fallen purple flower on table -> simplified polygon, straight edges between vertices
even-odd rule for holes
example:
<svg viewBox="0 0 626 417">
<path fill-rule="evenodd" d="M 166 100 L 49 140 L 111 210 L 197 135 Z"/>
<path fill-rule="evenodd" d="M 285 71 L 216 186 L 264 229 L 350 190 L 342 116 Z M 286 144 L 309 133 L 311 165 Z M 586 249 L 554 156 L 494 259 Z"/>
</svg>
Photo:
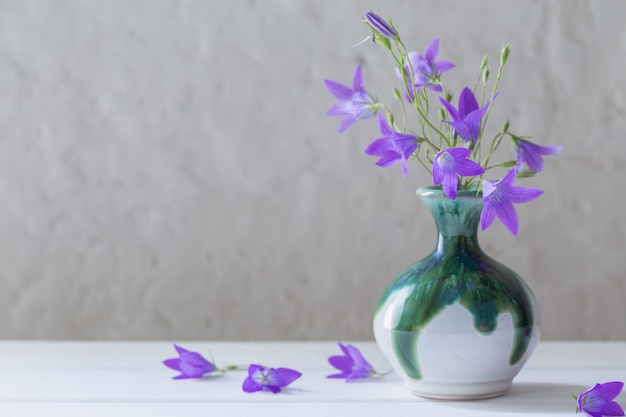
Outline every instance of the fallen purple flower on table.
<svg viewBox="0 0 626 417">
<path fill-rule="evenodd" d="M 513 235 L 517 235 L 519 224 L 517 214 L 513 204 L 523 203 L 528 202 L 537 198 L 543 194 L 543 190 L 514 186 L 513 183 L 516 177 L 516 173 L 515 169 L 511 169 L 499 182 L 489 181 L 483 181 L 483 195 L 484 205 L 480 219 L 481 228 L 484 230 L 492 224 L 496 216 L 500 219 L 503 224 Z"/>
<path fill-rule="evenodd" d="M 339 346 L 344 354 L 329 357 L 328 362 L 334 367 L 341 371 L 340 373 L 329 375 L 326 378 L 344 378 L 348 383 L 357 379 L 370 377 L 376 373 L 371 365 L 366 360 L 361 353 L 359 349 L 352 345 L 344 345 L 339 341 Z"/>
<path fill-rule="evenodd" d="M 250 364 L 248 370 L 248 376 L 244 381 L 242 385 L 243 391 L 248 393 L 260 391 L 264 389 L 268 389 L 275 394 L 281 391 L 281 388 L 287 386 L 297 379 L 301 377 L 301 373 L 295 370 L 287 368 L 266 368 L 260 365 Z"/>
<path fill-rule="evenodd" d="M 198 353 L 189 351 L 175 344 L 173 344 L 180 357 L 164 360 L 163 364 L 168 367 L 177 371 L 182 373 L 172 378 L 177 379 L 200 378 L 207 374 L 216 370 L 215 365 L 210 362 Z"/>
<path fill-rule="evenodd" d="M 517 152 L 518 162 L 516 169 L 518 172 L 523 169 L 524 165 L 534 172 L 538 172 L 542 171 L 544 163 L 543 156 L 550 155 L 555 155 L 561 151 L 564 147 L 556 146 L 541 146 L 520 138 L 514 139 L 516 154 Z"/>
<path fill-rule="evenodd" d="M 613 401 L 621 392 L 624 384 L 619 381 L 614 381 L 596 385 L 588 390 L 580 394 L 577 400 L 577 411 L 585 412 L 592 417 L 615 416 L 624 416 L 624 410 L 617 402 Z"/>
<path fill-rule="evenodd" d="M 357 120 L 369 118 L 374 115 L 377 109 L 376 105 L 371 97 L 364 88 L 362 77 L 361 63 L 356 68 L 354 75 L 352 88 L 337 82 L 330 80 L 324 80 L 327 90 L 340 101 L 332 106 L 327 112 L 327 116 L 345 116 L 340 125 L 339 132 L 341 133 Z"/>
<path fill-rule="evenodd" d="M 377 139 L 369 145 L 364 152 L 369 155 L 380 157 L 375 164 L 381 167 L 387 167 L 392 165 L 400 160 L 403 176 L 407 177 L 407 167 L 406 160 L 418 149 L 418 140 L 416 136 L 409 134 L 403 134 L 394 131 L 387 121 L 382 112 L 378 113 L 378 125 L 383 136 Z"/>
<path fill-rule="evenodd" d="M 467 158 L 471 155 L 471 150 L 466 148 L 446 148 L 438 153 L 434 159 L 432 176 L 435 185 L 442 184 L 443 190 L 448 198 L 455 200 L 458 187 L 459 176 L 475 176 L 486 172 L 479 164 Z"/>
</svg>

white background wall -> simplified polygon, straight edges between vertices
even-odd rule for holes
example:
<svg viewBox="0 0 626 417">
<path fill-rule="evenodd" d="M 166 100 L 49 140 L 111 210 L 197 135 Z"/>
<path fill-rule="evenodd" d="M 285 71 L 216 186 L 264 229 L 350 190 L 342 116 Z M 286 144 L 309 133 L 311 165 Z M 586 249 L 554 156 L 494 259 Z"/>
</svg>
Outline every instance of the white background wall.
<svg viewBox="0 0 626 417">
<path fill-rule="evenodd" d="M 359 20 L 368 9 L 393 18 L 411 49 L 421 51 L 435 36 L 441 39 L 440 57 L 458 64 L 445 78 L 454 89 L 473 84 L 484 52 L 496 55 L 507 40 L 513 49 L 491 120 L 493 130 L 509 115 L 515 132 L 532 136 L 538 143 L 565 146 L 560 156 L 548 159 L 543 175 L 522 184 L 546 190 L 543 198 L 519 208 L 521 232 L 513 238 L 499 223 L 479 236 L 485 250 L 520 273 L 536 293 L 543 313 L 543 334 L 546 339 L 626 339 L 626 222 L 624 218 L 626 115 L 626 3 L 619 1 L 362 1 L 261 1 L 69 0 L 48 2 L 0 0 L 0 288 L 0 337 L 62 339 L 371 339 L 371 317 L 381 291 L 397 272 L 431 251 L 436 234 L 429 214 L 414 195 L 414 189 L 431 181 L 415 164 L 405 180 L 397 167 L 381 169 L 361 150 L 379 134 L 374 120 L 364 121 L 338 136 L 339 119 L 324 117 L 333 100 L 322 85 L 325 77 L 349 84 L 357 62 L 363 62 L 365 84 L 388 103 L 395 76 L 386 52 L 369 42 L 353 47 L 369 33 Z"/>
</svg>

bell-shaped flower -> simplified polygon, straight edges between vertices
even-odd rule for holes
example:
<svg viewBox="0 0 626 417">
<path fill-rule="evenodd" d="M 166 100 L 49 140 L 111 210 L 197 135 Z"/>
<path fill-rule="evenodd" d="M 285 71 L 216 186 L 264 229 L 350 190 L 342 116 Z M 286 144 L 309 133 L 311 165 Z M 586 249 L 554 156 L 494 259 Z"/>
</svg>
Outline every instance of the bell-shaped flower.
<svg viewBox="0 0 626 417">
<path fill-rule="evenodd" d="M 330 80 L 325 80 L 325 85 L 328 90 L 339 102 L 335 104 L 327 111 L 327 116 L 345 116 L 340 124 L 339 132 L 341 133 L 358 120 L 369 118 L 375 114 L 377 110 L 377 105 L 365 89 L 363 84 L 361 64 L 359 64 L 355 71 L 352 88 L 337 82 Z"/>
<path fill-rule="evenodd" d="M 466 87 L 460 93 L 458 101 L 458 109 L 446 100 L 440 97 L 440 101 L 448 111 L 453 121 L 444 121 L 453 127 L 455 132 L 466 142 L 474 142 L 480 137 L 481 122 L 489 107 L 489 101 L 481 110 L 474 95 L 470 88 Z"/>
<path fill-rule="evenodd" d="M 624 416 L 624 411 L 620 405 L 613 400 L 619 395 L 623 388 L 624 383 L 619 381 L 615 381 L 602 384 L 598 384 L 586 391 L 580 394 L 577 400 L 578 411 L 587 413 L 590 417 L 617 416 Z"/>
<path fill-rule="evenodd" d="M 242 385 L 243 391 L 248 393 L 260 391 L 264 389 L 270 390 L 274 394 L 280 392 L 282 388 L 290 384 L 294 381 L 302 376 L 302 374 L 295 370 L 287 368 L 266 368 L 260 365 L 254 364 L 250 364 L 248 370 L 248 375 Z"/>
<path fill-rule="evenodd" d="M 370 143 L 364 152 L 369 155 L 380 157 L 375 164 L 381 167 L 388 167 L 399 161 L 401 164 L 403 177 L 407 177 L 407 166 L 406 161 L 418 148 L 418 138 L 414 135 L 395 132 L 387 121 L 382 112 L 378 113 L 378 123 L 379 129 L 383 136 Z"/>
<path fill-rule="evenodd" d="M 515 186 L 513 184 L 516 178 L 516 173 L 515 169 L 511 169 L 499 182 L 489 181 L 484 181 L 482 185 L 484 205 L 480 219 L 481 228 L 484 230 L 490 226 L 497 216 L 505 227 L 514 235 L 518 233 L 519 223 L 517 213 L 513 204 L 525 203 L 538 198 L 543 192 L 542 190 Z"/>
<path fill-rule="evenodd" d="M 444 193 L 453 201 L 456 197 L 458 186 L 459 176 L 473 176 L 480 175 L 485 172 L 484 168 L 473 160 L 468 159 L 471 153 L 471 149 L 455 147 L 457 148 L 447 148 L 437 153 L 433 162 L 432 173 L 434 185 L 440 185 L 441 183 Z"/>
<path fill-rule="evenodd" d="M 400 79 L 404 79 L 403 70 L 408 77 L 412 72 L 413 76 L 412 84 L 407 84 L 409 102 L 413 97 L 413 84 L 417 90 L 425 87 L 438 92 L 442 92 L 442 88 L 438 81 L 441 74 L 455 67 L 450 61 L 436 60 L 439 50 L 439 39 L 434 39 L 426 48 L 424 55 L 414 52 L 408 52 L 409 63 L 404 65 L 403 69 L 396 68 L 396 73 Z"/>
<path fill-rule="evenodd" d="M 543 156 L 550 155 L 555 155 L 561 151 L 564 147 L 556 146 L 541 146 L 521 138 L 514 138 L 513 140 L 518 159 L 518 162 L 515 169 L 519 172 L 523 170 L 524 166 L 528 167 L 531 171 L 540 172 L 543 168 L 544 163 Z"/>
<path fill-rule="evenodd" d="M 197 352 L 191 352 L 179 346 L 174 345 L 179 357 L 165 360 L 162 364 L 181 373 L 172 379 L 177 379 L 200 378 L 207 374 L 215 371 L 216 369 L 215 365 L 210 362 Z"/>
<path fill-rule="evenodd" d="M 339 346 L 344 354 L 332 356 L 327 360 L 331 365 L 340 371 L 340 373 L 328 375 L 327 378 L 341 378 L 349 382 L 359 379 L 369 377 L 375 374 L 373 367 L 369 363 L 363 356 L 359 349 L 352 345 L 345 345 L 339 342 Z"/>
</svg>

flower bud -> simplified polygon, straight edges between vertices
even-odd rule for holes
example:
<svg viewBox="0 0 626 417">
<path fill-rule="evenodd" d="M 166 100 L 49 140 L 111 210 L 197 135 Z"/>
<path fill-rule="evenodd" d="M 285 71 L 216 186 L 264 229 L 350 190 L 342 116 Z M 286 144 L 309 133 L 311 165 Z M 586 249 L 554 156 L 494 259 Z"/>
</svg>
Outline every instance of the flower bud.
<svg viewBox="0 0 626 417">
<path fill-rule="evenodd" d="M 398 89 L 397 88 L 393 88 L 393 94 L 395 98 L 399 101 L 402 101 L 401 95 Z"/>
<path fill-rule="evenodd" d="M 502 133 L 503 135 L 507 133 L 510 126 L 510 122 L 509 119 L 506 119 L 502 129 Z"/>
<path fill-rule="evenodd" d="M 482 75 L 482 81 L 486 83 L 488 79 L 490 74 L 490 70 L 488 66 L 487 66 L 483 68 Z"/>
<path fill-rule="evenodd" d="M 510 53 L 510 47 L 511 49 L 509 42 L 502 47 L 500 58 L 500 65 L 503 66 L 504 66 L 507 60 Z"/>
<path fill-rule="evenodd" d="M 488 54 L 486 54 L 483 58 L 481 62 L 481 65 L 480 67 L 481 73 L 484 69 L 488 64 L 490 60 L 490 55 Z"/>
<path fill-rule="evenodd" d="M 365 14 L 365 22 L 375 33 L 379 34 L 388 39 L 398 39 L 398 34 L 391 24 L 387 22 L 382 18 L 373 12 L 370 11 Z"/>
<path fill-rule="evenodd" d="M 529 178 L 535 176 L 536 173 L 537 172 L 529 169 L 524 169 L 521 171 L 516 173 L 516 178 L 520 179 L 525 178 Z"/>
<path fill-rule="evenodd" d="M 507 168 L 513 167 L 517 165 L 518 163 L 518 161 L 516 160 L 512 160 L 505 162 L 499 165 L 500 167 Z"/>
</svg>

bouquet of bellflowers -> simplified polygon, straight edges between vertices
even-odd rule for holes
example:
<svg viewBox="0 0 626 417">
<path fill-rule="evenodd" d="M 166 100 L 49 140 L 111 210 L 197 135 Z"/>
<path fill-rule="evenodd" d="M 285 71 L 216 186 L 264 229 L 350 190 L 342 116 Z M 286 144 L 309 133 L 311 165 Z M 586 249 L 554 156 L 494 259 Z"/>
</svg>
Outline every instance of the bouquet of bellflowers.
<svg viewBox="0 0 626 417">
<path fill-rule="evenodd" d="M 446 87 L 442 80 L 443 75 L 456 66 L 452 62 L 437 59 L 439 51 L 439 40 L 435 39 L 427 46 L 424 54 L 409 52 L 391 20 L 385 20 L 373 12 L 367 12 L 363 21 L 372 31 L 371 38 L 389 52 L 394 61 L 396 77 L 403 86 L 403 94 L 395 87 L 392 93 L 402 108 L 402 118 L 395 118 L 391 109 L 376 99 L 364 87 L 361 64 L 356 67 L 351 87 L 329 80 L 325 80 L 326 89 L 339 101 L 326 112 L 330 116 L 343 116 L 339 130 L 340 134 L 356 121 L 376 116 L 381 136 L 368 145 L 364 153 L 378 158 L 376 164 L 383 168 L 400 162 L 403 176 L 407 177 L 407 160 L 414 159 L 429 172 L 435 186 L 440 186 L 448 198 L 455 199 L 458 190 L 473 190 L 485 200 L 479 224 L 483 230 L 490 226 L 497 217 L 512 234 L 517 235 L 519 223 L 514 204 L 524 203 L 539 197 L 544 191 L 514 185 L 515 179 L 530 177 L 541 171 L 544 165 L 543 156 L 557 154 L 563 147 L 539 145 L 510 131 L 510 124 L 507 119 L 488 144 L 483 144 L 483 137 L 492 104 L 498 95 L 498 87 L 504 66 L 510 54 L 510 47 L 507 43 L 501 49 L 499 65 L 494 82 L 490 82 L 489 55 L 485 55 L 480 65 L 479 77 L 473 88 L 464 87 L 458 96 L 457 105 L 453 104 L 453 94 Z M 511 143 L 514 154 L 504 162 L 494 163 L 492 158 L 504 139 Z M 408 125 L 407 107 L 412 107 L 417 114 L 418 130 L 411 130 Z M 504 168 L 507 173 L 497 180 L 487 179 L 485 174 L 495 168 Z M 438 100 L 431 100 L 433 94 L 438 95 Z"/>
</svg>

